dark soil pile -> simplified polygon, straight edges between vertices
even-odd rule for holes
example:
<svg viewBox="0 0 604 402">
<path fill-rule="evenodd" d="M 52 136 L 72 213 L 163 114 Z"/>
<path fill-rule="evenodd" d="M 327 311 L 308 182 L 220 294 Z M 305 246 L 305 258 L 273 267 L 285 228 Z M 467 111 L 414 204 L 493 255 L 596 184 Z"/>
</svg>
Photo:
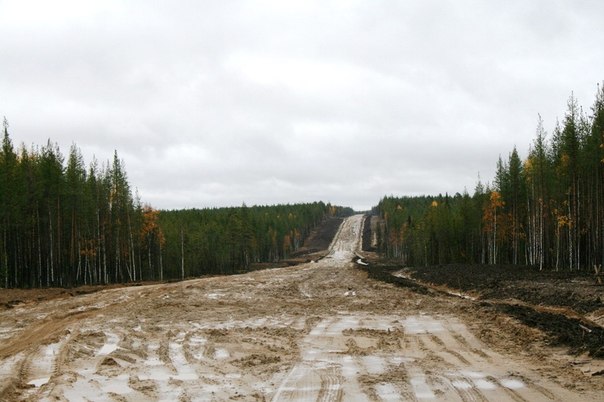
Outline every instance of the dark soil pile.
<svg viewBox="0 0 604 402">
<path fill-rule="evenodd" d="M 427 287 L 419 283 L 412 280 L 392 275 L 394 272 L 400 270 L 400 266 L 370 264 L 365 266 L 359 264 L 359 268 L 366 272 L 371 279 L 393 284 L 400 287 L 409 288 L 418 293 L 423 294 L 428 294 L 431 290 Z"/>
<path fill-rule="evenodd" d="M 371 224 L 372 222 L 372 215 L 367 215 L 364 219 L 362 239 L 362 251 L 369 251 L 373 252 L 377 250 L 372 246 L 372 233 L 373 233 Z"/>
<path fill-rule="evenodd" d="M 297 250 L 289 254 L 287 258 L 276 262 L 270 262 L 252 263 L 247 269 L 240 271 L 243 273 L 252 271 L 293 266 L 303 263 L 309 262 L 314 259 L 318 259 L 322 257 L 321 253 L 326 251 L 329 247 L 337 232 L 344 218 L 329 217 L 324 219 L 318 227 L 313 230 L 305 240 L 302 246 Z"/>
<path fill-rule="evenodd" d="M 142 283 L 131 283 L 129 284 L 95 285 L 93 286 L 86 285 L 75 288 L 46 288 L 24 289 L 2 289 L 0 292 L 0 309 L 10 309 L 19 305 L 57 299 L 66 298 L 93 293 L 107 289 L 128 286 L 140 286 Z M 155 282 L 148 282 L 146 284 L 157 283 Z"/>
<path fill-rule="evenodd" d="M 538 311 L 531 307 L 511 304 L 494 304 L 493 306 L 499 311 L 514 317 L 525 324 L 532 327 L 539 329 L 548 335 L 549 343 L 554 346 L 566 346 L 570 348 L 571 352 L 579 354 L 586 351 L 593 357 L 604 358 L 604 329 L 576 318 L 569 317 L 562 314 L 558 314 L 549 312 Z"/>
<path fill-rule="evenodd" d="M 323 220 L 323 222 L 314 230 L 310 234 L 304 242 L 303 246 L 295 252 L 290 254 L 290 257 L 296 257 L 321 251 L 328 249 L 344 218 L 330 217 Z"/>
<path fill-rule="evenodd" d="M 565 272 L 542 271 L 528 266 L 500 265 L 471 265 L 453 264 L 437 266 L 409 268 L 408 272 L 412 277 L 428 283 L 442 285 L 465 292 L 477 293 L 484 299 L 515 299 L 537 305 L 564 307 L 572 309 L 580 313 L 588 313 L 604 307 L 604 286 L 597 286 L 590 272 Z"/>
</svg>

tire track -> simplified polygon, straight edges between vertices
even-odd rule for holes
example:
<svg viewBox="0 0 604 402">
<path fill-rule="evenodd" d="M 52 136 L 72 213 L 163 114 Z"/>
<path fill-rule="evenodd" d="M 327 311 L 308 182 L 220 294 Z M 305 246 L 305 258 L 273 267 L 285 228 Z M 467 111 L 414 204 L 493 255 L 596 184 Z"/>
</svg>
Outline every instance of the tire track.
<svg viewBox="0 0 604 402">
<path fill-rule="evenodd" d="M 397 388 L 393 384 L 387 383 L 379 383 L 374 386 L 375 392 L 377 397 L 382 401 L 392 401 L 409 400 L 409 394 L 404 398 L 402 394 L 398 392 Z"/>
<path fill-rule="evenodd" d="M 507 364 L 500 366 L 494 362 L 492 354 L 474 352 L 485 347 L 471 335 L 465 336 L 467 330 L 457 322 L 442 319 L 441 326 L 426 317 L 410 317 L 407 321 L 407 332 L 405 336 L 406 353 L 410 349 L 415 350 L 413 361 L 406 364 L 410 377 L 409 381 L 417 398 L 433 398 L 447 400 L 459 398 L 463 401 L 487 401 L 493 398 L 499 400 L 504 394 L 508 399 L 518 402 L 538 400 L 558 400 L 553 392 L 526 379 L 521 380 L 516 377 L 508 377 L 509 368 Z"/>
<path fill-rule="evenodd" d="M 334 367 L 322 369 L 320 374 L 321 382 L 321 386 L 317 400 L 323 402 L 337 402 L 342 400 L 342 377 L 338 369 Z"/>
<path fill-rule="evenodd" d="M 68 335 L 67 339 L 64 341 L 59 350 L 59 352 L 55 360 L 51 378 L 51 380 L 62 375 L 64 368 L 67 364 L 69 352 L 73 341 L 79 337 L 79 331 L 80 330 L 76 329 Z"/>
<path fill-rule="evenodd" d="M 557 400 L 557 398 L 555 394 L 543 387 L 539 385 L 532 382 L 530 382 L 525 379 L 525 384 L 526 382 L 527 386 L 534 389 L 549 399 L 553 401 Z"/>
<path fill-rule="evenodd" d="M 565 398 L 556 394 L 540 385 L 536 384 L 525 377 L 507 376 L 505 378 L 493 379 L 489 377 L 492 381 L 497 381 L 498 385 L 502 388 L 515 400 L 520 402 L 523 401 L 530 401 L 538 399 L 552 401 L 565 401 Z"/>
<path fill-rule="evenodd" d="M 19 368 L 25 358 L 20 354 L 19 354 L 10 358 L 4 359 L 0 362 L 0 396 L 7 395 L 14 393 L 18 386 L 20 385 L 18 376 Z"/>
<path fill-rule="evenodd" d="M 468 402 L 474 401 L 485 402 L 489 400 L 480 390 L 477 386 L 472 379 L 464 375 L 457 375 L 453 376 L 447 376 L 448 383 L 453 390 L 458 393 L 463 402 Z"/>
<path fill-rule="evenodd" d="M 53 387 L 51 380 L 57 377 L 59 370 L 57 362 L 64 350 L 69 338 L 58 342 L 40 346 L 27 353 L 18 366 L 17 374 L 18 382 L 16 383 L 18 392 L 22 398 L 29 399 L 33 398 L 38 399 L 48 396 Z"/>
<path fill-rule="evenodd" d="M 0 359 L 2 360 L 8 357 L 19 353 L 37 345 L 53 342 L 54 339 L 61 338 L 61 334 L 73 323 L 91 316 L 97 313 L 97 310 L 89 311 L 75 312 L 51 318 L 47 318 L 41 323 L 32 324 L 16 336 L 13 336 L 4 346 L 0 346 Z"/>
<path fill-rule="evenodd" d="M 510 381 L 501 380 L 492 376 L 488 376 L 488 380 L 498 385 L 500 389 L 501 389 L 512 398 L 515 402 L 530 402 L 521 395 L 512 388 L 519 389 L 523 387 L 523 384 L 516 384 L 512 385 Z"/>
<path fill-rule="evenodd" d="M 451 334 L 455 340 L 459 343 L 461 348 L 468 350 L 474 354 L 488 362 L 492 362 L 491 356 L 486 353 L 482 350 L 476 348 L 471 345 L 461 334 L 453 332 Z"/>
</svg>

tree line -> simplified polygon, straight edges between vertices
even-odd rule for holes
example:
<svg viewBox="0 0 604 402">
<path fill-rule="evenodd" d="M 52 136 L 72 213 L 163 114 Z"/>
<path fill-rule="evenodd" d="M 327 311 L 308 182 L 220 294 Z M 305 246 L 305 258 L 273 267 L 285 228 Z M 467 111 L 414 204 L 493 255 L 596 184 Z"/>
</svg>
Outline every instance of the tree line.
<svg viewBox="0 0 604 402">
<path fill-rule="evenodd" d="M 241 207 L 163 211 L 159 215 L 160 225 L 165 235 L 166 243 L 164 258 L 167 262 L 166 266 L 172 276 L 179 275 L 183 277 L 194 276 L 207 273 L 216 274 L 229 274 L 248 270 L 252 263 L 267 262 L 275 262 L 285 259 L 300 248 L 312 230 L 328 217 L 350 215 L 353 210 L 319 202 L 303 204 L 247 207 L 244 203 Z"/>
<path fill-rule="evenodd" d="M 134 197 L 122 162 L 115 152 L 113 160 L 100 165 L 95 159 L 87 168 L 80 151 L 75 145 L 71 147 L 66 161 L 57 145 L 49 140 L 46 146 L 15 149 L 8 133 L 8 123 L 4 119 L 2 146 L 0 153 L 0 285 L 4 287 L 38 287 L 59 286 L 68 287 L 83 284 L 105 284 L 141 280 L 149 278 L 148 268 L 142 258 L 146 251 L 161 246 L 160 230 L 152 226 L 153 212 L 151 207 L 141 205 L 139 198 Z"/>
<path fill-rule="evenodd" d="M 410 265 L 428 265 L 454 263 L 517 264 L 535 266 L 541 269 L 585 270 L 604 263 L 604 88 L 598 85 L 595 101 L 589 113 L 585 113 L 571 94 L 563 121 L 557 122 L 551 136 L 546 131 L 539 115 L 535 138 L 524 161 L 520 157 L 515 147 L 506 159 L 499 157 L 494 183 L 484 185 L 479 181 L 472 196 L 465 190 L 463 194 L 415 197 L 384 197 L 374 211 L 382 217 L 378 235 L 379 249 L 387 255 Z"/>
<path fill-rule="evenodd" d="M 86 284 L 104 284 L 151 280 L 167 280 L 212 273 L 230 273 L 247 269 L 252 262 L 275 261 L 284 258 L 299 247 L 311 230 L 327 216 L 346 213 L 346 209 L 322 203 L 265 207 L 249 207 L 175 211 L 159 211 L 141 202 L 130 186 L 123 162 L 115 151 L 113 159 L 102 164 L 94 160 L 86 167 L 80 150 L 73 144 L 66 158 L 51 140 L 43 147 L 15 148 L 9 135 L 8 122 L 4 118 L 0 160 L 0 287 L 68 287 Z"/>
</svg>

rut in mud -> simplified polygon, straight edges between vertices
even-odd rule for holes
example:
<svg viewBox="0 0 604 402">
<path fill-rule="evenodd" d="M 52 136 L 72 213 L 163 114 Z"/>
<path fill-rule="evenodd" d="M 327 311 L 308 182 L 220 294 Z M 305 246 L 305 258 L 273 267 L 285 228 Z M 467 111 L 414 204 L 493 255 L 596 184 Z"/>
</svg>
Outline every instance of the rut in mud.
<svg viewBox="0 0 604 402">
<path fill-rule="evenodd" d="M 584 379 L 574 369 L 544 355 L 508 353 L 494 336 L 488 344 L 479 338 L 480 333 L 497 331 L 496 323 L 472 315 L 473 303 L 436 294 L 423 294 L 371 279 L 351 262 L 360 245 L 362 216 L 345 219 L 326 257 L 317 262 L 235 276 L 200 279 L 177 283 L 114 289 L 74 297 L 19 305 L 0 313 L 0 390 L 3 400 L 107 400 L 130 401 L 155 400 L 273 400 L 278 401 L 401 400 L 506 401 L 601 400 L 602 387 L 594 379 Z"/>
</svg>

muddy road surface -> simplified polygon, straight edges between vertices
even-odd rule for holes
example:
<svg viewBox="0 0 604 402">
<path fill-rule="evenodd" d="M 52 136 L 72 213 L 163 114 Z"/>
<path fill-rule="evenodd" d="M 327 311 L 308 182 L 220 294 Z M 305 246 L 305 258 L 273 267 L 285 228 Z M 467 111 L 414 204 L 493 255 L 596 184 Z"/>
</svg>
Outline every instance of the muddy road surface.
<svg viewBox="0 0 604 402">
<path fill-rule="evenodd" d="M 98 401 L 103 400 L 128 401 L 171 400 L 192 401 L 255 400 L 272 401 L 373 401 L 426 400 L 461 401 L 574 401 L 604 400 L 602 377 L 587 377 L 571 364 L 575 358 L 536 342 L 525 342 L 529 330 L 513 320 L 478 316 L 471 301 L 443 295 L 422 294 L 371 279 L 351 262 L 360 245 L 362 215 L 345 219 L 331 246 L 329 254 L 319 261 L 288 268 L 258 271 L 243 275 L 200 279 L 177 283 L 110 289 L 95 293 L 17 305 L 0 312 L 0 400 Z"/>
</svg>

